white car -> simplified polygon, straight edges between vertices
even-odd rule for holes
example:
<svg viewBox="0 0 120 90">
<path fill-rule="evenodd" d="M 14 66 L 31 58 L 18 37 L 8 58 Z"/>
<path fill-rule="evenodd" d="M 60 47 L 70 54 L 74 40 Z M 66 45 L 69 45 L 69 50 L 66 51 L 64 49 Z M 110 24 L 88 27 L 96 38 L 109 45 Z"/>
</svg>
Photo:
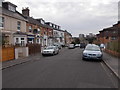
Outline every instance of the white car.
<svg viewBox="0 0 120 90">
<path fill-rule="evenodd" d="M 53 46 L 57 46 L 59 49 L 63 49 L 62 48 L 61 44 L 57 43 L 54 43 Z"/>
<path fill-rule="evenodd" d="M 75 47 L 75 45 L 73 44 L 69 44 L 68 48 L 70 49 L 74 49 Z"/>
<path fill-rule="evenodd" d="M 102 50 L 101 52 L 100 47 L 94 44 L 88 44 L 83 52 L 83 57 L 82 58 L 83 60 L 87 59 L 91 60 L 89 59 L 102 60 L 102 55 L 103 57 Z"/>
<path fill-rule="evenodd" d="M 76 44 L 75 47 L 80 47 L 80 44 Z"/>
<path fill-rule="evenodd" d="M 50 46 L 46 47 L 46 48 L 42 50 L 42 54 L 43 56 L 46 55 L 54 55 L 59 53 L 59 50 L 57 46 Z"/>
<path fill-rule="evenodd" d="M 102 50 L 105 49 L 105 45 L 104 44 L 100 44 L 100 47 Z"/>
</svg>

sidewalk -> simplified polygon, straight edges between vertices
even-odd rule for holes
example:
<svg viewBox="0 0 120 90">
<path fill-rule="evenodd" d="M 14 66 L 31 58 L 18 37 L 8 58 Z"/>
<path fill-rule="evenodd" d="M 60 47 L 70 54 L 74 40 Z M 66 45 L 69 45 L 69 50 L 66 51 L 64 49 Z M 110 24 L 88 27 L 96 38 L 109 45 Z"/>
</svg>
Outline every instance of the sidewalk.
<svg viewBox="0 0 120 90">
<path fill-rule="evenodd" d="M 41 53 L 37 53 L 37 54 L 30 55 L 30 56 L 18 59 L 8 61 L 2 62 L 2 69 L 3 69 L 14 66 L 20 64 L 30 61 L 36 60 L 40 60 L 41 55 L 42 57 Z"/>
<path fill-rule="evenodd" d="M 119 71 L 118 67 L 119 69 L 118 64 L 118 58 L 110 55 L 104 52 L 103 53 L 103 60 L 107 66 L 111 69 L 118 78 L 120 78 L 119 74 L 118 73 L 118 69 Z"/>
</svg>

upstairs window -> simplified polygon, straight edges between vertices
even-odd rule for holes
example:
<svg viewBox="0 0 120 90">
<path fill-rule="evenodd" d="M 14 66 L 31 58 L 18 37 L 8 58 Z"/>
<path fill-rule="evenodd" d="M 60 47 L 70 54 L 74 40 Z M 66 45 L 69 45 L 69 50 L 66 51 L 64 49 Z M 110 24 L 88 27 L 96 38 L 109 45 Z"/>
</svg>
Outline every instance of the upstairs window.
<svg viewBox="0 0 120 90">
<path fill-rule="evenodd" d="M 40 29 L 38 27 L 37 31 L 38 29 L 38 34 L 40 34 Z"/>
<path fill-rule="evenodd" d="M 118 38 L 116 37 L 111 37 L 111 40 L 116 40 Z"/>
<path fill-rule="evenodd" d="M 61 33 L 62 38 L 63 37 L 63 33 Z"/>
<path fill-rule="evenodd" d="M 17 30 L 20 31 L 21 29 L 21 22 L 19 20 L 17 23 Z"/>
<path fill-rule="evenodd" d="M 52 26 L 51 22 L 50 25 L 51 26 Z"/>
<path fill-rule="evenodd" d="M 0 28 L 4 28 L 4 17 L 1 17 L 0 15 Z"/>
<path fill-rule="evenodd" d="M 13 6 L 9 5 L 9 10 L 15 12 L 16 10 L 17 9 Z"/>
<path fill-rule="evenodd" d="M 108 35 L 106 38 L 107 39 L 109 39 Z"/>
<path fill-rule="evenodd" d="M 32 32 L 32 26 L 29 26 L 29 32 Z"/>
<path fill-rule="evenodd" d="M 46 23 L 42 20 L 41 19 L 41 24 L 45 24 Z"/>
<path fill-rule="evenodd" d="M 0 0 L 0 7 L 2 7 L 2 2 Z"/>
<path fill-rule="evenodd" d="M 118 33 L 115 31 L 113 31 L 113 34 Z"/>
</svg>

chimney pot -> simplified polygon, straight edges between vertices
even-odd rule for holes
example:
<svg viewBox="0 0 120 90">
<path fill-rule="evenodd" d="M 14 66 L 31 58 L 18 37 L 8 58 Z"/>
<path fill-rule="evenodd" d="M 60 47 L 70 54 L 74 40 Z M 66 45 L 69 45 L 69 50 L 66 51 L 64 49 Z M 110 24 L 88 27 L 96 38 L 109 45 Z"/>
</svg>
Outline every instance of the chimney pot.
<svg viewBox="0 0 120 90">
<path fill-rule="evenodd" d="M 22 14 L 26 16 L 29 16 L 29 10 L 30 12 L 29 7 L 25 7 L 27 8 L 22 8 Z"/>
</svg>

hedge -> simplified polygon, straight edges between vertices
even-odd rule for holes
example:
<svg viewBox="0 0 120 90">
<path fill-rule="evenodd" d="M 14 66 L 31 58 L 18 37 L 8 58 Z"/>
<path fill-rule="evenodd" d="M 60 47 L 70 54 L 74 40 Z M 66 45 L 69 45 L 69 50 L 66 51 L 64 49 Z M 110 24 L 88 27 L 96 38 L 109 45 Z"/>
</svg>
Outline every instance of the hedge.
<svg viewBox="0 0 120 90">
<path fill-rule="evenodd" d="M 108 43 L 107 42 L 107 47 L 106 48 L 110 50 L 115 51 L 119 53 L 120 53 L 120 41 L 112 41 Z"/>
</svg>

